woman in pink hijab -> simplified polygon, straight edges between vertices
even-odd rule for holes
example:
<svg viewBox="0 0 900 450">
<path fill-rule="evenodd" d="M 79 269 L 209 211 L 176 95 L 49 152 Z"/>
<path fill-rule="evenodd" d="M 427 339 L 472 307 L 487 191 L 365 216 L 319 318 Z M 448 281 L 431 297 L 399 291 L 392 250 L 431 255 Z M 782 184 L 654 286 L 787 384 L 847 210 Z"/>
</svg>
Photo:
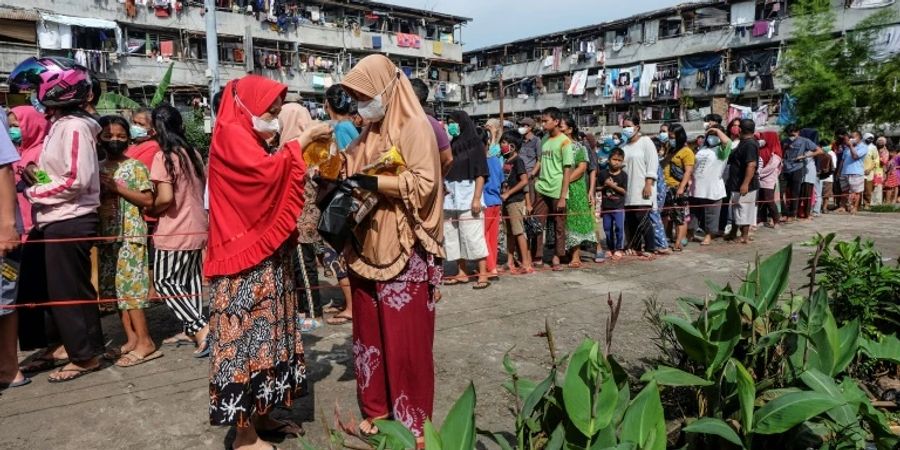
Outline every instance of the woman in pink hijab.
<svg viewBox="0 0 900 450">
<path fill-rule="evenodd" d="M 37 163 L 42 149 L 44 140 L 50 128 L 50 122 L 44 115 L 38 111 L 31 105 L 12 108 L 8 116 L 11 128 L 18 127 L 21 133 L 21 141 L 17 146 L 22 159 L 14 164 L 17 185 L 21 178 L 18 171 L 31 163 Z M 31 204 L 20 191 L 17 198 L 25 232 L 23 239 L 33 227 L 32 209 Z"/>
</svg>

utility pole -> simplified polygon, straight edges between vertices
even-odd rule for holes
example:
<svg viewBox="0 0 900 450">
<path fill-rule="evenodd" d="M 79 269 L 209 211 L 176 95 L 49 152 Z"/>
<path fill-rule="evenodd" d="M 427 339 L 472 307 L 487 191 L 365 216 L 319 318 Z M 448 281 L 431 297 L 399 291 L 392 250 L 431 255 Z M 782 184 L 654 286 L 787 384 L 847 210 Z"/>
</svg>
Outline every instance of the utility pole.
<svg viewBox="0 0 900 450">
<path fill-rule="evenodd" d="M 214 96 L 219 90 L 220 83 L 218 65 L 218 50 L 215 0 L 205 0 L 204 5 L 206 13 L 205 17 L 206 33 L 206 45 L 208 66 L 209 78 L 209 98 L 211 116 L 214 120 L 217 112 L 212 109 L 212 100 Z M 244 57 L 252 57 L 252 55 L 247 55 Z"/>
<path fill-rule="evenodd" d="M 504 90 L 504 81 L 503 74 L 501 69 L 499 77 L 499 118 L 501 125 L 501 127 L 504 122 L 504 99 L 505 95 Z"/>
</svg>

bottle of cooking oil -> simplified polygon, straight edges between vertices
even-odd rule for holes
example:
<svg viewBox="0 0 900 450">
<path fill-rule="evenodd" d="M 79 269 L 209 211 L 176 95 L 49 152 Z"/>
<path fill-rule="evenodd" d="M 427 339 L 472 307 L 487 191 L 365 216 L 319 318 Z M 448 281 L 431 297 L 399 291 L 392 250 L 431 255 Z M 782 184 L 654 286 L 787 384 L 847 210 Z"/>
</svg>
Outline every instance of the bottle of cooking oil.
<svg viewBox="0 0 900 450">
<path fill-rule="evenodd" d="M 319 140 L 311 142 L 303 151 L 303 157 L 305 162 L 309 168 L 318 167 L 320 176 L 324 179 L 331 180 L 336 180 L 339 176 L 342 165 L 342 161 L 335 147 L 333 138 L 329 136 L 327 139 Z"/>
</svg>

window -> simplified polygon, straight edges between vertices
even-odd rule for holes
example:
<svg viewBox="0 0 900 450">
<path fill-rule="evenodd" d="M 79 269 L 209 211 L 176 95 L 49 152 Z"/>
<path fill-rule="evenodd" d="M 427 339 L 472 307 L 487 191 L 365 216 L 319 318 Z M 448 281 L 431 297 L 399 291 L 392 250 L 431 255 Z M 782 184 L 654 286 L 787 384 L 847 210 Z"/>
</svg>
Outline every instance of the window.
<svg viewBox="0 0 900 450">
<path fill-rule="evenodd" d="M 756 16 L 757 20 L 770 20 L 784 17 L 786 12 L 786 4 L 785 0 L 758 0 L 756 7 Z"/>
<path fill-rule="evenodd" d="M 127 34 L 126 43 L 126 49 L 129 54 L 155 56 L 161 56 L 165 58 L 180 58 L 184 55 L 181 40 L 179 35 L 175 33 L 170 33 L 155 31 L 129 29 Z"/>
<path fill-rule="evenodd" d="M 659 24 L 659 38 L 664 38 L 677 36 L 681 34 L 681 17 L 675 16 L 676 17 L 671 17 L 660 19 Z"/>
</svg>

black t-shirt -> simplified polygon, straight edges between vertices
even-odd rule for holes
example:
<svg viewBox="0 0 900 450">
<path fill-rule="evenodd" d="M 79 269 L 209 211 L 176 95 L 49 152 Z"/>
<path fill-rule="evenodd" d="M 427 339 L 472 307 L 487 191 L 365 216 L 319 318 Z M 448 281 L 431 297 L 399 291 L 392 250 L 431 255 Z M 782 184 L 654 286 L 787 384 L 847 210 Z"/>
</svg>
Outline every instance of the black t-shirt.
<svg viewBox="0 0 900 450">
<path fill-rule="evenodd" d="M 753 139 L 742 139 L 735 149 L 731 153 L 728 160 L 728 176 L 726 180 L 726 189 L 732 192 L 739 192 L 740 188 L 743 183 L 747 168 L 750 163 L 758 164 L 759 153 L 758 142 Z M 754 174 L 749 186 L 749 191 L 754 191 L 759 189 L 758 169 Z"/>
<path fill-rule="evenodd" d="M 619 187 L 627 191 L 628 177 L 624 170 L 620 171 L 618 174 L 612 175 L 608 169 L 600 169 L 599 176 L 597 183 L 598 188 L 600 188 L 602 195 L 601 209 L 605 211 L 625 209 L 625 195 L 620 193 L 605 185 L 607 178 L 611 178 Z"/>
<path fill-rule="evenodd" d="M 525 164 L 522 158 L 518 156 L 504 162 L 504 172 L 507 176 L 504 188 L 509 189 L 519 184 L 521 175 L 527 175 Z M 506 203 L 510 203 L 523 202 L 525 199 L 525 188 L 511 195 L 507 200 Z"/>
</svg>

